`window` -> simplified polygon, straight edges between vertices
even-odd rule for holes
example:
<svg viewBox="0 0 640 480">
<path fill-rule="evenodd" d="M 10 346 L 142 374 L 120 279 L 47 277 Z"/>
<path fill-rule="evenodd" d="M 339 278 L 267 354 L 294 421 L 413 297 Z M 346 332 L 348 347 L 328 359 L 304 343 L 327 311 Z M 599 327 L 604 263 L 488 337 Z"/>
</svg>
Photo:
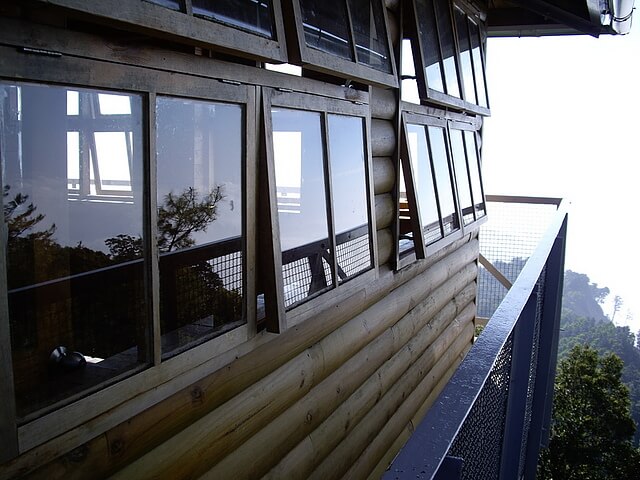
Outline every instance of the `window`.
<svg viewBox="0 0 640 480">
<path fill-rule="evenodd" d="M 291 16 L 294 20 L 291 37 L 298 40 L 292 46 L 295 50 L 295 62 L 300 62 L 307 68 L 364 82 L 395 87 L 397 83 L 391 45 L 387 32 L 386 10 L 380 0 L 344 0 L 337 2 L 324 2 L 320 0 L 288 0 Z"/>
<path fill-rule="evenodd" d="M 186 43 L 256 59 L 277 62 L 287 62 L 286 47 L 280 0 L 104 0 L 97 2 L 87 2 L 80 0 L 51 0 L 51 4 L 58 5 L 70 11 L 92 16 L 106 22 L 113 21 L 129 23 L 150 32 L 169 34 L 174 38 Z"/>
<path fill-rule="evenodd" d="M 467 102 L 473 103 L 481 107 L 488 108 L 486 87 L 484 73 L 483 56 L 481 46 L 480 30 L 477 23 L 459 7 L 454 7 L 455 22 L 460 55 L 461 69 L 462 76 L 464 83 L 464 97 Z"/>
<path fill-rule="evenodd" d="M 369 173 L 369 153 L 367 147 L 367 132 L 366 109 L 361 106 L 304 95 L 270 92 L 265 109 L 268 113 L 267 132 L 269 161 L 273 162 L 274 184 L 277 211 L 273 214 L 279 239 L 276 265 L 281 264 L 282 295 L 284 299 L 284 308 L 290 309 L 363 273 L 373 269 L 374 263 Z"/>
<path fill-rule="evenodd" d="M 402 42 L 402 52 L 403 100 L 416 102 L 414 93 L 417 85 L 419 99 L 484 115 L 489 114 L 484 73 L 483 55 L 481 47 L 480 23 L 458 5 L 452 6 L 449 0 L 412 0 L 407 31 L 409 39 Z M 412 57 L 414 65 L 409 61 Z"/>
<path fill-rule="evenodd" d="M 175 376 L 249 339 L 255 330 L 255 308 L 245 298 L 255 297 L 255 278 L 247 273 L 247 256 L 255 263 L 254 229 L 247 227 L 248 214 L 255 223 L 254 208 L 247 209 L 246 192 L 255 189 L 256 135 L 246 122 L 256 122 L 254 88 L 188 76 L 83 60 L 89 67 L 113 68 L 118 74 L 108 76 L 110 91 L 99 84 L 63 86 L 78 59 L 64 58 L 45 71 L 46 78 L 0 82 L 0 171 L 3 189 L 2 207 L 9 234 L 0 238 L 6 261 L 0 263 L 8 281 L 2 293 L 3 318 L 7 318 L 10 343 L 1 346 L 12 358 L 2 369 L 3 379 L 14 377 L 10 388 L 16 404 L 2 413 L 2 428 L 9 424 L 44 442 L 96 415 L 91 406 L 99 389 L 100 405 L 108 409 L 156 386 L 169 368 Z M 43 424 L 48 425 L 46 438 L 32 434 Z M 176 362 L 172 357 L 188 348 L 191 354 Z M 53 422 L 49 413 L 54 410 L 65 419 Z M 24 57 L 25 64 L 40 60 L 35 57 Z"/>
<path fill-rule="evenodd" d="M 402 176 L 399 188 L 399 249 L 400 259 L 413 252 L 420 258 L 442 245 L 459 236 L 485 215 L 484 198 L 482 189 L 474 125 L 415 113 L 404 110 L 403 115 L 403 135 L 401 149 L 401 160 Z"/>
<path fill-rule="evenodd" d="M 239 325 L 243 320 L 242 166 L 244 155 L 244 113 L 242 105 L 159 96 L 156 103 L 157 193 L 157 244 L 160 255 L 160 310 L 163 356 L 170 355 Z"/>
<path fill-rule="evenodd" d="M 1 149 L 4 218 L 8 228 L 6 250 L 9 317 L 17 416 L 22 418 L 90 388 L 147 366 L 150 361 L 150 345 L 145 329 L 149 322 L 149 295 L 144 283 L 145 267 L 142 245 L 147 240 L 144 234 L 143 165 L 143 97 L 137 94 L 115 94 L 101 90 L 55 87 L 24 83 L 0 83 L 2 139 Z M 125 239 L 134 241 L 135 248 L 122 248 Z"/>
</svg>

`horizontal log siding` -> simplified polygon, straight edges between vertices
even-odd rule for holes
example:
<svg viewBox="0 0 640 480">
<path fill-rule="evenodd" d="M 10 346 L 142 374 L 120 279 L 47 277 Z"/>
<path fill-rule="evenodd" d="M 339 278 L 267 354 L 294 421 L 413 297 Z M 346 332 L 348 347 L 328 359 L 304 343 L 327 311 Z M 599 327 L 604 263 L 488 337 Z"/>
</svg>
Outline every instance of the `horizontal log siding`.
<svg viewBox="0 0 640 480">
<path fill-rule="evenodd" d="M 225 456 L 238 448 L 306 395 L 356 354 L 425 300 L 429 306 L 427 319 L 439 311 L 476 278 L 477 240 L 473 240 L 405 283 L 401 288 L 396 288 L 369 307 L 354 313 L 343 325 L 332 330 L 317 342 L 307 345 L 306 349 L 223 404 L 186 428 L 120 472 L 114 478 L 153 478 L 162 474 L 172 478 L 193 478 L 204 473 Z M 249 354 L 255 366 L 266 359 Z M 269 444 L 269 448 L 275 447 L 279 441 L 277 435 Z M 315 323 L 314 318 L 304 323 Z M 363 359 L 361 369 L 367 363 Z"/>
<path fill-rule="evenodd" d="M 395 213 L 395 171 L 397 98 L 394 90 L 371 88 L 371 142 L 379 271 L 378 280 L 356 291 L 348 297 L 330 301 L 317 315 L 251 349 L 237 349 L 236 358 L 175 394 L 69 452 L 68 443 L 56 438 L 10 462 L 0 473 L 48 480 L 114 476 L 118 478 L 319 478 L 376 478 L 399 450 L 455 370 L 472 343 L 474 328 L 478 243 L 474 233 L 395 273 L 387 266 L 394 254 L 393 228 Z M 397 2 L 387 0 L 387 5 L 395 10 Z M 111 412 L 96 418 L 97 424 Z M 64 434 L 73 439 L 74 431 Z M 389 21 L 398 22 L 392 14 Z"/>
</svg>

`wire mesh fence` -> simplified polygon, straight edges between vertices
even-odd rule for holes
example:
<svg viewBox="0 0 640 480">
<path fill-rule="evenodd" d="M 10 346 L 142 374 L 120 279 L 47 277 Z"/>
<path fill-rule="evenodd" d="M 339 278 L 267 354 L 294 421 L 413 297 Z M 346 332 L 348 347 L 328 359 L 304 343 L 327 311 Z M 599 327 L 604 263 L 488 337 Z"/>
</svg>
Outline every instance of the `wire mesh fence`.
<svg viewBox="0 0 640 480">
<path fill-rule="evenodd" d="M 556 199 L 515 198 L 507 202 L 502 196 L 499 201 L 492 201 L 492 197 L 488 197 L 489 220 L 481 227 L 479 238 L 480 242 L 480 253 L 512 283 L 513 283 L 540 241 L 558 208 Z M 506 295 L 507 290 L 484 266 L 480 266 L 478 277 L 478 317 L 490 318 Z"/>
</svg>

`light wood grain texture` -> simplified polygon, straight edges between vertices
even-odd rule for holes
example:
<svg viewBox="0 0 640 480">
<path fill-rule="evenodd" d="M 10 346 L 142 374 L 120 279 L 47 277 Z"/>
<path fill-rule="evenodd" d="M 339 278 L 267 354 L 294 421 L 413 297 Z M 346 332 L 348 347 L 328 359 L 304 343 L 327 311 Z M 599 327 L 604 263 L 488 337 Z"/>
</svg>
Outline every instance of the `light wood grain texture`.
<svg viewBox="0 0 640 480">
<path fill-rule="evenodd" d="M 392 120 L 398 109 L 397 92 L 392 89 L 386 89 L 379 87 L 371 87 L 370 92 L 370 101 L 371 117 L 379 119 Z"/>
<path fill-rule="evenodd" d="M 379 375 L 373 375 L 387 362 L 397 361 L 400 366 L 397 370 L 402 371 L 437 337 L 458 312 L 456 302 L 441 306 L 447 297 L 443 290 L 451 288 L 451 282 L 447 282 L 433 293 L 390 328 L 381 333 L 378 337 L 350 358 L 300 400 L 210 470 L 203 478 L 256 478 L 262 475 L 293 448 L 304 436 L 310 432 L 339 406 L 351 403 L 353 393 L 363 382 L 372 377 L 379 382 Z M 331 431 L 331 438 L 339 435 L 344 419 L 339 419 L 338 431 Z M 473 288 L 462 297 L 468 302 L 473 299 Z M 435 311 L 435 316 L 428 329 L 424 327 Z M 320 444 L 332 442 L 330 437 Z M 259 447 L 268 444 L 268 450 Z M 396 355 L 399 350 L 405 355 Z"/>
<path fill-rule="evenodd" d="M 395 183 L 395 170 L 392 159 L 389 157 L 373 157 L 373 172 L 374 192 L 376 195 L 391 192 Z"/>
<path fill-rule="evenodd" d="M 273 479 L 284 478 L 305 478 L 310 475 L 315 466 L 321 462 L 355 426 L 428 346 L 436 339 L 459 312 L 472 298 L 472 288 L 468 285 L 457 296 L 434 315 L 430 316 L 435 307 L 430 306 L 433 299 L 440 291 L 435 292 L 388 330 L 376 342 L 382 342 L 385 336 L 392 335 L 394 344 L 392 357 L 378 368 L 374 375 L 369 375 L 366 380 L 351 396 L 332 412 L 330 416 L 285 456 L 265 477 Z"/>
<path fill-rule="evenodd" d="M 364 455 L 364 463 L 372 469 L 397 437 L 417 408 L 438 381 L 431 373 L 435 364 L 451 350 L 451 344 L 464 333 L 461 322 L 452 322 L 433 344 L 429 346 L 402 376 L 378 401 L 345 439 L 334 449 L 310 475 L 309 479 L 331 479 L 340 478 L 350 470 L 362 468 L 359 459 Z M 385 432 L 381 440 L 377 440 L 383 429 L 391 429 L 391 434 Z M 384 442 L 390 437 L 392 437 L 388 444 Z M 386 426 L 391 422 L 395 424 L 391 427 Z M 368 464 L 375 458 L 373 465 Z M 363 478 L 356 475 L 351 478 Z M 371 448 L 372 442 L 377 443 Z M 385 448 L 381 449 L 380 442 Z M 365 477 L 368 472 L 363 472 Z"/>
<path fill-rule="evenodd" d="M 372 137 L 371 142 L 372 156 L 390 156 L 395 152 L 397 140 L 394 127 L 391 121 L 373 118 L 371 122 Z"/>
<path fill-rule="evenodd" d="M 391 194 L 381 194 L 375 196 L 376 225 L 379 229 L 388 228 L 392 224 L 395 214 L 395 204 Z"/>
<path fill-rule="evenodd" d="M 219 460 L 284 411 L 286 407 L 305 395 L 313 385 L 318 383 L 334 371 L 352 355 L 414 307 L 416 301 L 451 277 L 462 279 L 465 274 L 475 278 L 478 268 L 461 254 L 462 248 L 446 258 L 450 263 L 442 261 L 405 284 L 404 288 L 394 290 L 380 301 L 360 313 L 307 350 L 303 351 L 289 362 L 247 388 L 218 408 L 170 438 L 164 443 L 118 473 L 117 478 L 149 478 L 161 473 L 176 478 L 203 474 Z"/>
</svg>

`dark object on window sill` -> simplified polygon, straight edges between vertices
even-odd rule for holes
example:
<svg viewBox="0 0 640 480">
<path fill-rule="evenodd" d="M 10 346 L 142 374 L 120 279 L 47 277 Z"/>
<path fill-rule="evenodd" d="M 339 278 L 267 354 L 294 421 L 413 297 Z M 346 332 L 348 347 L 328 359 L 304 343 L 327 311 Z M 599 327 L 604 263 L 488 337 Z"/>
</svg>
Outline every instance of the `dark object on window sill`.
<svg viewBox="0 0 640 480">
<path fill-rule="evenodd" d="M 67 348 L 63 346 L 57 346 L 52 352 L 49 360 L 51 365 L 54 369 L 67 372 L 77 370 L 85 367 L 86 363 L 87 363 L 84 355 L 77 351 L 69 352 Z"/>
</svg>

